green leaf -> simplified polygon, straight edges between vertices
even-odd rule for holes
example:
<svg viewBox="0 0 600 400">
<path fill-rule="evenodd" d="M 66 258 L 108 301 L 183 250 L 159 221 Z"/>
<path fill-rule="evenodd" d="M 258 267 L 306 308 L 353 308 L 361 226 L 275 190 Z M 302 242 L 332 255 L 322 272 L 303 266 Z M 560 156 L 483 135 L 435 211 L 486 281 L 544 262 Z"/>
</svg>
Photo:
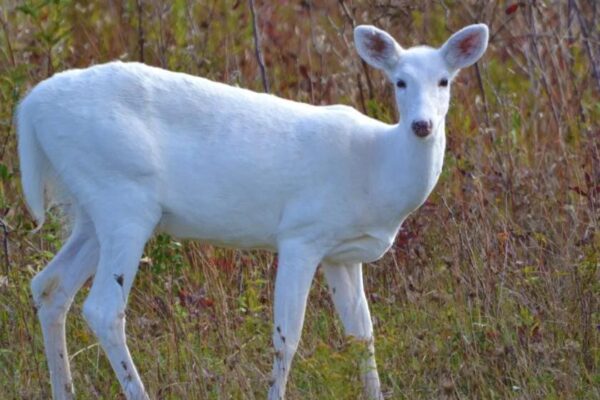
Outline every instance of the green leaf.
<svg viewBox="0 0 600 400">
<path fill-rule="evenodd" d="M 26 15 L 29 15 L 35 18 L 36 18 L 38 14 L 36 9 L 30 5 L 29 4 L 26 4 L 16 7 L 16 10 L 21 12 Z"/>
<path fill-rule="evenodd" d="M 6 165 L 0 163 L 0 180 L 9 180 L 11 174 L 10 173 Z"/>
</svg>

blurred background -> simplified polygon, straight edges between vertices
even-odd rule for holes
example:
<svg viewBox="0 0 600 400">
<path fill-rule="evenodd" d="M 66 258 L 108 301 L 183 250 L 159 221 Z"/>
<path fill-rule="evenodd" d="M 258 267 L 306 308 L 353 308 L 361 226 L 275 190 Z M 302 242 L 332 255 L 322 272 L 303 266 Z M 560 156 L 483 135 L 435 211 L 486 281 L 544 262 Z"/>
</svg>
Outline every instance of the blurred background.
<svg viewBox="0 0 600 400">
<path fill-rule="evenodd" d="M 29 292 L 29 281 L 59 250 L 63 233 L 59 218 L 51 217 L 40 233 L 30 234 L 34 225 L 25 208 L 20 187 L 13 112 L 20 98 L 36 83 L 60 71 L 115 60 L 138 61 L 260 91 L 267 87 L 275 95 L 314 104 L 346 103 L 371 116 L 390 123 L 398 120 L 390 86 L 382 74 L 361 63 L 353 47 L 352 26 L 368 22 L 390 32 L 404 47 L 420 44 L 441 45 L 451 33 L 472 22 L 486 22 L 490 27 L 490 47 L 478 64 L 461 72 L 452 87 L 453 99 L 447 122 L 447 151 L 442 179 L 426 204 L 406 221 L 390 253 L 364 270 L 375 327 L 377 356 L 385 396 L 390 399 L 600 399 L 600 228 L 600 3 L 593 0 L 533 1 L 276 0 L 254 0 L 260 51 L 264 60 L 264 78 L 257 62 L 251 4 L 248 0 L 36 0 L 24 1 L 0 0 L 0 383 L 2 399 L 48 399 L 51 393 L 41 334 Z M 161 235 L 148 243 L 130 300 L 127 321 L 130 350 L 153 399 L 265 399 L 271 367 L 271 304 L 276 257 L 267 253 L 220 249 Z M 288 387 L 289 399 L 354 399 L 362 397 L 358 367 L 365 348 L 344 337 L 320 275 L 312 289 L 302 340 Z M 68 322 L 68 339 L 76 391 L 79 399 L 120 398 L 120 386 L 80 313 L 88 285 L 78 295 Z"/>
</svg>

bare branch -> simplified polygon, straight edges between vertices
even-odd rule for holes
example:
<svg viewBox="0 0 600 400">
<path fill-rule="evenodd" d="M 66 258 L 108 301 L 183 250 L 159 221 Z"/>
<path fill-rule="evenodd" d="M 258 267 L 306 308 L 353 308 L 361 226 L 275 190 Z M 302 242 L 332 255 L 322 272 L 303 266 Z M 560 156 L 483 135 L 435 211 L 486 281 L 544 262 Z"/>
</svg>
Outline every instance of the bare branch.
<svg viewBox="0 0 600 400">
<path fill-rule="evenodd" d="M 583 37 L 583 43 L 584 43 L 593 72 L 594 77 L 596 81 L 599 90 L 600 92 L 600 72 L 598 69 L 598 61 L 596 58 L 590 45 L 590 35 L 588 27 L 583 17 L 577 1 L 575 1 L 571 4 L 573 4 Z"/>
<path fill-rule="evenodd" d="M 256 58 L 258 63 L 261 75 L 264 90 L 266 93 L 270 93 L 270 88 L 268 80 L 264 63 L 264 59 L 262 54 L 260 42 L 260 37 L 258 29 L 257 17 L 254 4 L 254 0 L 249 0 L 249 5 L 252 16 L 253 33 L 254 37 L 255 51 Z"/>
<path fill-rule="evenodd" d="M 0 228 L 3 232 L 2 246 L 3 248 L 5 264 L 6 272 L 7 276 L 10 270 L 10 260 L 9 251 L 8 238 L 9 230 L 8 226 L 4 221 L 4 220 L 0 218 Z"/>
<path fill-rule="evenodd" d="M 9 33 L 8 26 L 3 14 L 5 12 L 1 11 L 0 14 L 0 24 L 4 33 L 6 41 L 7 49 L 9 56 L 10 61 L 13 68 L 16 66 L 16 63 Z"/>
<path fill-rule="evenodd" d="M 143 0 L 136 0 L 138 21 L 138 40 L 139 54 L 140 62 L 145 63 L 144 56 L 144 52 L 145 40 L 143 26 Z"/>
<path fill-rule="evenodd" d="M 369 72 L 368 67 L 365 61 L 361 59 L 360 61 L 366 80 L 369 97 L 371 101 L 374 97 L 373 86 Z M 354 17 L 343 0 L 338 0 L 340 6 L 344 14 L 354 30 L 356 26 L 356 21 Z M 359 88 L 362 92 L 362 87 L 360 84 Z"/>
</svg>

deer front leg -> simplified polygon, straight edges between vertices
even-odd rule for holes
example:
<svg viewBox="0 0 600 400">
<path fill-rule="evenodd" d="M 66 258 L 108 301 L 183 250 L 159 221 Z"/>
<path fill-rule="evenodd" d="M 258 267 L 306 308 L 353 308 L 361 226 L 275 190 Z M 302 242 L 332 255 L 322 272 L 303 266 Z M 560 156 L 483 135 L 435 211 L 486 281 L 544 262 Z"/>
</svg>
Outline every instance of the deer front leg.
<svg viewBox="0 0 600 400">
<path fill-rule="evenodd" d="M 328 263 L 323 265 L 323 271 L 327 281 L 334 304 L 344 326 L 346 335 L 354 337 L 365 342 L 368 349 L 368 357 L 363 360 L 361 370 L 362 378 L 367 398 L 376 400 L 383 399 L 381 391 L 374 353 L 373 328 L 368 305 L 363 286 L 362 264 L 336 264 Z"/>
<path fill-rule="evenodd" d="M 274 324 L 273 341 L 275 352 L 274 362 L 268 400 L 283 400 L 285 395 L 285 388 L 292 360 L 298 346 L 304 319 L 306 304 L 310 287 L 320 259 L 312 250 L 297 244 L 287 243 L 279 246 L 279 260 L 275 288 L 274 311 Z"/>
</svg>

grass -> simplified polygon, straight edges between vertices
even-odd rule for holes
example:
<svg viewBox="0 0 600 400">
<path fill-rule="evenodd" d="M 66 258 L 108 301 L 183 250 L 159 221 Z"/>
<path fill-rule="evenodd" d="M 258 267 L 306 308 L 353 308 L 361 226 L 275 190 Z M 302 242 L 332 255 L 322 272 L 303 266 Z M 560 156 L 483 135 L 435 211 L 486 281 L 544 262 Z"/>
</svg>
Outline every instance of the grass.
<svg viewBox="0 0 600 400">
<path fill-rule="evenodd" d="M 515 3 L 500 1 L 480 2 L 330 1 L 256 2 L 263 53 L 272 92 L 287 98 L 319 104 L 346 103 L 387 122 L 396 119 L 390 88 L 382 75 L 361 65 L 352 47 L 351 23 L 372 23 L 390 31 L 405 47 L 419 43 L 440 44 L 451 32 L 471 22 L 484 21 L 491 25 L 490 49 L 477 67 L 463 71 L 453 87 L 453 102 L 447 123 L 448 146 L 443 175 L 432 197 L 405 224 L 389 254 L 365 269 L 365 282 L 375 323 L 377 360 L 387 399 L 600 399 L 600 231 L 598 225 L 600 201 L 600 76 L 594 75 L 600 56 L 600 6 L 594 1 Z M 29 292 L 29 281 L 59 250 L 62 237 L 59 219 L 52 218 L 37 235 L 22 201 L 12 113 L 19 99 L 30 87 L 57 71 L 115 59 L 136 60 L 262 91 L 263 86 L 255 56 L 250 12 L 246 1 L 79 1 L 4 0 L 0 8 L 0 213 L 4 228 L 0 272 L 0 385 L 3 399 L 43 399 L 51 394 L 41 335 Z M 131 351 L 153 398 L 264 398 L 271 366 L 271 311 L 275 257 L 268 253 L 224 250 L 161 235 L 148 244 L 130 300 L 127 327 Z M 353 399 L 362 396 L 358 368 L 364 348 L 345 338 L 320 275 L 312 290 L 302 340 L 288 387 L 288 398 Z M 68 339 L 76 390 L 80 399 L 119 398 L 120 390 L 108 363 L 79 313 L 88 285 L 78 295 L 68 322 Z"/>
</svg>

